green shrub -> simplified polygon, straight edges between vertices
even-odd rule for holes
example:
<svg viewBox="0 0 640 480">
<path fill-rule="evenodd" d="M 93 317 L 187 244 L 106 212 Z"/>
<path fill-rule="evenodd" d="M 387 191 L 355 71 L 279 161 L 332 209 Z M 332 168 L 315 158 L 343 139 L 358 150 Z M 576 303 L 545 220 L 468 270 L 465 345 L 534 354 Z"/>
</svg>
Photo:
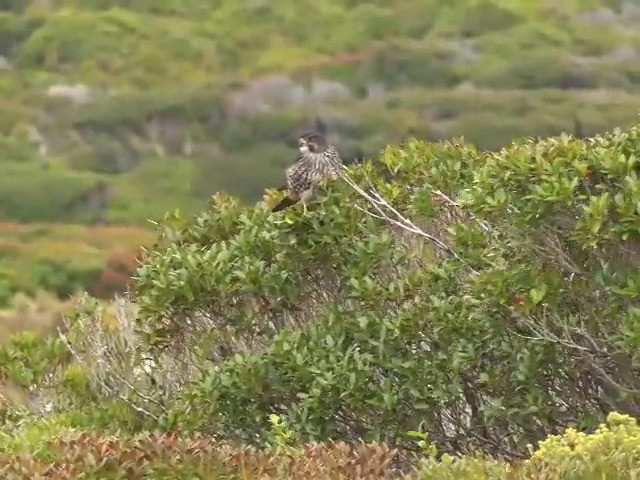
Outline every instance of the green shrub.
<svg viewBox="0 0 640 480">
<path fill-rule="evenodd" d="M 505 30 L 513 26 L 522 21 L 515 13 L 508 8 L 501 7 L 498 3 L 490 0 L 480 0 L 472 2 L 465 8 L 459 18 L 459 31 L 464 36 L 476 36 L 498 30 Z"/>
<path fill-rule="evenodd" d="M 45 169 L 40 163 L 30 162 L 19 163 L 3 162 L 0 165 L 0 218 L 5 220 L 24 221 L 52 221 L 71 218 L 72 214 L 69 210 L 69 203 L 91 188 L 95 181 L 95 177 L 84 172 L 80 173 L 55 168 Z"/>
<path fill-rule="evenodd" d="M 594 433 L 579 432 L 572 428 L 567 429 L 563 434 L 551 436 L 541 441 L 538 449 L 527 459 L 511 463 L 475 456 L 456 458 L 446 455 L 439 460 L 429 459 L 420 463 L 417 476 L 420 480 L 439 479 L 456 479 L 467 480 L 488 478 L 505 480 L 528 479 L 534 478 L 544 480 L 561 478 L 569 480 L 605 478 L 610 479 L 632 479 L 639 473 L 640 457 L 638 446 L 640 442 L 640 430 L 634 418 L 613 412 L 608 415 L 606 424 L 600 425 Z"/>
<path fill-rule="evenodd" d="M 57 261 L 53 259 L 42 259 L 38 260 L 33 263 L 29 285 L 55 293 L 61 299 L 66 298 L 79 292 L 84 290 L 98 279 L 102 271 L 103 266 L 102 263 L 91 263 L 87 262 L 77 263 L 71 263 L 67 261 Z"/>
<path fill-rule="evenodd" d="M 144 161 L 132 172 L 128 175 L 119 177 L 114 183 L 114 195 L 107 214 L 109 220 L 120 223 L 128 223 L 133 222 L 149 225 L 149 220 L 160 220 L 164 214 L 177 208 L 189 211 L 193 211 L 199 204 L 198 199 L 191 196 L 191 183 L 194 176 L 195 164 L 184 157 L 168 157 Z"/>
<path fill-rule="evenodd" d="M 220 145 L 225 149 L 233 151 L 241 151 L 245 152 L 255 148 L 255 144 L 267 141 L 271 143 L 279 142 L 283 144 L 287 141 L 295 140 L 296 130 L 304 117 L 300 112 L 287 112 L 285 113 L 276 113 L 257 115 L 247 119 L 240 124 L 232 128 L 228 128 L 224 129 L 220 138 Z M 255 158 L 250 155 L 245 156 L 250 159 Z"/>
<path fill-rule="evenodd" d="M 13 297 L 21 288 L 21 286 L 16 273 L 10 269 L 6 268 L 2 268 L 0 271 L 0 308 L 8 306 Z"/>
<path fill-rule="evenodd" d="M 46 8 L 34 4 L 21 13 L 7 3 L 0 17 L 0 51 L 8 60 L 0 80 L 3 116 L 0 120 L 0 149 L 7 160 L 39 160 L 36 149 L 14 126 L 34 127 L 43 135 L 48 154 L 70 171 L 118 174 L 121 178 L 107 180 L 120 191 L 110 211 L 73 215 L 75 221 L 111 220 L 143 222 L 177 206 L 187 208 L 221 187 L 250 201 L 282 173 L 285 143 L 310 115 L 331 112 L 330 131 L 340 135 L 340 147 L 369 154 L 378 148 L 410 136 L 433 140 L 463 135 L 482 148 L 500 148 L 519 135 L 553 135 L 571 124 L 575 102 L 545 99 L 529 89 L 517 94 L 537 98 L 524 101 L 532 111 L 525 116 L 514 108 L 502 108 L 507 101 L 484 103 L 482 115 L 474 115 L 480 108 L 467 101 L 458 117 L 431 124 L 430 114 L 404 103 L 401 109 L 385 102 L 385 97 L 365 98 L 370 87 L 382 86 L 392 96 L 413 87 L 426 97 L 442 95 L 434 89 L 473 84 L 497 89 L 496 98 L 511 95 L 505 90 L 556 87 L 568 98 L 575 98 L 575 89 L 612 88 L 621 97 L 620 89 L 636 91 L 638 76 L 632 62 L 619 60 L 622 46 L 632 52 L 637 42 L 631 31 L 615 23 L 608 29 L 582 21 L 581 12 L 613 4 L 608 0 L 587 3 L 573 2 L 547 9 L 544 5 L 518 0 L 505 5 L 491 0 L 455 2 L 417 0 L 362 4 L 344 0 L 319 3 L 275 0 L 270 3 L 207 2 L 115 2 L 66 0 Z M 227 85 L 252 81 L 274 73 L 302 80 L 337 79 L 362 97 L 303 109 L 294 108 L 252 118 L 238 118 Z M 194 176 L 184 179 L 188 167 L 179 166 L 178 180 L 192 187 L 172 204 L 162 195 L 154 195 L 146 181 L 132 194 L 138 163 L 187 153 Z M 42 204 L 42 183 L 32 190 L 21 177 L 10 181 L 24 191 L 22 205 L 1 201 L 0 214 L 15 212 L 13 220 L 41 219 L 67 221 L 69 217 L 51 193 L 49 205 Z M 610 105 L 610 98 L 579 101 L 603 116 L 590 113 L 589 133 L 628 123 L 637 108 L 636 96 L 625 97 L 625 105 Z M 79 84 L 90 87 L 90 102 L 81 104 L 47 93 L 50 86 Z M 211 158 L 229 158 L 250 169 L 247 179 L 232 165 L 216 176 L 221 162 Z M 269 154 L 259 167 L 254 161 L 258 150 Z M 68 179 L 70 193 L 77 191 L 76 178 Z M 75 176 L 67 171 L 47 174 L 51 177 Z M 18 196 L 14 188 L 8 188 L 10 198 Z M 457 89 L 447 92 L 452 96 L 460 95 Z M 471 91 L 469 98 L 483 94 Z M 33 171 L 22 171 L 27 179 Z"/>
<path fill-rule="evenodd" d="M 0 12 L 0 53 L 6 56 L 10 50 L 21 40 L 24 34 L 22 22 L 18 17 L 10 13 Z M 0 6 L 0 10 L 5 10 L 5 9 Z"/>
<path fill-rule="evenodd" d="M 604 27 L 600 25 L 590 25 L 581 23 L 572 25 L 570 29 L 573 38 L 574 48 L 579 54 L 586 56 L 598 56 L 608 53 L 619 45 L 622 40 L 623 36 L 619 30 L 613 26 L 609 27 Z"/>
<path fill-rule="evenodd" d="M 19 162 L 23 162 L 35 160 L 37 159 L 37 155 L 34 150 L 35 150 L 32 146 L 25 142 L 10 138 L 4 137 L 0 137 L 0 148 L 8 152 L 8 158 L 5 158 L 4 161 Z"/>
<path fill-rule="evenodd" d="M 113 42 L 109 42 L 109 37 L 105 35 L 95 35 L 95 16 L 80 12 L 64 10 L 50 17 L 44 26 L 34 33 L 21 48 L 19 59 L 23 65 L 33 67 L 39 66 L 54 69 L 69 63 L 79 63 L 87 53 L 93 50 L 102 50 L 105 54 L 113 49 Z"/>
<path fill-rule="evenodd" d="M 284 183 L 283 169 L 286 168 L 286 163 L 295 160 L 295 153 L 290 147 L 264 142 L 248 142 L 243 152 L 225 153 L 217 152 L 211 155 L 200 157 L 194 160 L 194 171 L 191 182 L 191 188 L 190 192 L 198 198 L 205 199 L 209 198 L 218 191 L 227 190 L 245 201 L 254 201 L 258 198 L 258 194 L 263 192 L 265 185 L 279 185 Z"/>
<path fill-rule="evenodd" d="M 75 108 L 67 108 L 60 113 L 60 121 L 69 126 L 87 128 L 92 131 L 104 131 L 113 133 L 133 128 L 140 128 L 148 121 L 155 116 L 172 115 L 189 119 L 201 119 L 208 120 L 210 116 L 214 116 L 219 108 L 220 99 L 218 94 L 211 92 L 207 89 L 194 89 L 178 92 L 157 91 L 133 93 L 125 93 L 107 98 L 99 98 L 90 104 Z"/>
<path fill-rule="evenodd" d="M 11 381 L 26 387 L 34 386 L 40 384 L 44 376 L 54 370 L 55 366 L 65 358 L 66 350 L 59 338 L 43 338 L 29 331 L 25 331 L 12 335 L 0 348 L 0 377 L 4 376 Z"/>
<path fill-rule="evenodd" d="M 223 472 L 231 478 L 333 478 L 339 474 L 352 478 L 379 478 L 413 480 L 443 479 L 480 480 L 487 478 L 499 480 L 552 479 L 632 479 L 638 472 L 638 427 L 632 418 L 614 413 L 592 434 L 582 434 L 570 429 L 563 434 L 545 439 L 530 457 L 512 462 L 476 455 L 435 457 L 432 452 L 422 459 L 415 457 L 404 463 L 404 472 L 397 468 L 397 453 L 384 444 L 369 443 L 352 446 L 339 442 L 288 447 L 281 443 L 286 435 L 281 424 L 274 420 L 275 434 L 281 438 L 272 446 L 260 449 L 237 446 L 207 436 L 110 433 L 100 428 L 92 430 L 78 430 L 69 426 L 70 415 L 66 413 L 34 418 L 25 417 L 23 412 L 14 411 L 0 431 L 0 456 L 2 473 L 9 474 L 19 471 L 32 474 L 47 467 L 52 471 L 82 473 L 92 479 L 109 473 L 114 479 L 146 474 L 145 478 L 168 478 L 168 474 L 218 475 L 210 478 L 224 478 Z"/>
<path fill-rule="evenodd" d="M 471 146 L 456 143 L 434 144 L 411 141 L 398 148 L 387 148 L 381 158 L 396 175 L 396 183 L 386 184 L 378 174 L 370 173 L 373 183 L 394 206 L 454 249 L 464 262 L 427 242 L 398 231 L 352 206 L 361 201 L 342 181 L 326 186 L 329 195 L 304 218 L 297 207 L 275 216 L 262 207 L 247 208 L 220 195 L 208 210 L 188 221 L 176 220 L 165 225 L 166 244 L 150 252 L 138 273 L 139 328 L 153 349 L 178 349 L 213 359 L 173 408 L 174 420 L 193 429 L 210 431 L 251 442 L 260 437 L 270 413 L 279 413 L 302 439 L 366 439 L 408 445 L 403 432 L 423 427 L 438 448 L 449 452 L 476 447 L 497 455 L 525 451 L 527 446 L 574 423 L 586 428 L 598 423 L 610 408 L 631 412 L 627 396 L 638 387 L 635 375 L 618 371 L 618 363 L 634 373 L 637 312 L 632 302 L 639 279 L 632 246 L 640 230 L 636 208 L 638 184 L 634 161 L 638 153 L 640 126 L 624 131 L 614 131 L 588 142 L 562 137 L 537 142 L 524 139 L 498 152 L 481 153 Z M 353 177 L 363 183 L 367 165 L 352 169 Z M 440 190 L 460 206 L 443 204 Z M 616 360 L 602 355 L 611 348 L 619 352 Z M 470 417 L 453 415 L 468 410 Z"/>
<path fill-rule="evenodd" d="M 462 80 L 455 59 L 455 49 L 438 42 L 430 42 L 426 45 L 413 45 L 395 41 L 387 42 L 375 47 L 362 64 L 356 78 L 362 78 L 362 83 L 368 83 L 374 78 L 394 88 L 410 85 L 420 85 L 424 87 L 435 87 L 454 86 Z"/>
<path fill-rule="evenodd" d="M 593 87 L 594 83 L 589 77 L 577 78 L 574 74 L 574 67 L 567 56 L 560 51 L 552 49 L 537 49 L 522 57 L 504 62 L 500 65 L 493 65 L 485 70 L 485 74 L 476 76 L 478 83 L 484 86 L 494 88 L 503 88 L 510 87 L 520 89 L 569 88 L 586 88 Z"/>
<path fill-rule="evenodd" d="M 0 2 L 0 11 L 20 11 L 24 6 L 23 2 L 21 2 L 17 0 L 2 0 L 2 2 Z"/>
<path fill-rule="evenodd" d="M 177 214 L 165 217 L 156 247 L 148 251 L 138 272 L 134 303 L 119 302 L 112 315 L 95 301 L 83 301 L 63 338 L 73 362 L 49 377 L 38 393 L 64 415 L 63 425 L 135 432 L 150 430 L 200 432 L 229 441 L 296 451 L 307 441 L 382 442 L 396 448 L 405 464 L 414 458 L 415 436 L 427 435 L 430 456 L 419 466 L 422 478 L 551 478 L 591 471 L 604 475 L 636 468 L 638 426 L 626 416 L 608 415 L 609 426 L 586 437 L 576 431 L 593 431 L 611 411 L 633 416 L 639 388 L 636 356 L 640 343 L 638 297 L 639 183 L 636 160 L 640 152 L 639 125 L 625 130 L 618 129 L 585 141 L 563 136 L 540 141 L 522 139 L 497 152 L 482 152 L 459 141 L 436 144 L 411 140 L 382 152 L 381 160 L 395 175 L 390 183 L 369 162 L 349 168 L 347 180 L 376 188 L 398 213 L 378 201 L 378 217 L 365 213 L 371 206 L 344 181 L 327 183 L 324 195 L 303 215 L 299 205 L 274 215 L 260 203 L 250 208 L 225 195 L 215 195 L 208 210 L 186 219 Z M 539 441 L 541 449 L 528 460 L 506 463 L 503 459 L 524 458 Z M 379 213 L 400 222 L 408 231 L 384 220 Z M 457 461 L 453 457 L 470 452 L 475 454 Z"/>
<path fill-rule="evenodd" d="M 490 32 L 478 39 L 477 43 L 483 53 L 488 56 L 517 61 L 521 59 L 523 51 L 553 49 L 560 51 L 567 48 L 571 42 L 571 37 L 569 33 L 553 24 L 538 22 L 526 22 L 511 28 L 506 36 L 504 31 Z"/>
</svg>

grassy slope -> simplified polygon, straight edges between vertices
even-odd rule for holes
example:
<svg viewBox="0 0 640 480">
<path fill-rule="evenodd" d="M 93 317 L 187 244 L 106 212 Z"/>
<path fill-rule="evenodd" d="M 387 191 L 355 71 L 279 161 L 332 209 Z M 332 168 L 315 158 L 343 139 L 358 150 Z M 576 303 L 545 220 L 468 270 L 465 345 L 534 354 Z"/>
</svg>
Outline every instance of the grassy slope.
<svg viewBox="0 0 640 480">
<path fill-rule="evenodd" d="M 318 112 L 341 119 L 341 145 L 372 154 L 380 147 L 412 134 L 436 139 L 463 134 L 481 147 L 496 148 L 517 135 L 547 135 L 573 129 L 573 113 L 580 115 L 587 134 L 634 121 L 640 103 L 638 70 L 631 59 L 621 60 L 615 49 L 637 52 L 640 38 L 626 12 L 603 26 L 583 20 L 584 13 L 618 1 L 574 0 L 551 8 L 543 3 L 517 0 L 506 2 L 401 0 L 363 4 L 347 0 L 259 3 L 218 1 L 213 8 L 200 2 L 121 2 L 126 8 L 103 8 L 119 2 L 60 1 L 52 12 L 30 7 L 24 15 L 3 14 L 6 37 L 0 45 L 15 66 L 0 79 L 3 111 L 9 112 L 0 129 L 7 154 L 0 168 L 11 173 L 11 185 L 38 185 L 21 196 L 22 209 L 13 208 L 10 185 L 1 185 L 0 217 L 27 220 L 68 221 L 63 202 L 47 203 L 51 197 L 73 199 L 100 178 L 113 186 L 114 200 L 106 215 L 113 220 L 142 222 L 149 216 L 158 217 L 169 207 L 196 208 L 205 197 L 223 188 L 253 201 L 263 188 L 278 181 L 291 153 L 283 141 L 308 115 Z M 275 119 L 271 114 L 242 119 L 232 125 L 210 119 L 230 97 L 222 86 L 237 80 L 247 81 L 273 72 L 284 73 L 304 84 L 316 78 L 340 80 L 352 93 L 353 99 L 300 109 L 286 108 Z M 160 162 L 152 144 L 162 142 L 145 131 L 151 114 L 167 113 L 195 143 L 195 153 L 186 161 L 180 154 L 165 148 L 167 160 Z M 50 85 L 78 83 L 117 95 L 97 97 L 93 105 L 74 107 L 43 95 Z M 42 172 L 27 131 L 34 124 L 44 136 L 57 169 Z M 383 83 L 390 93 L 376 101 L 362 100 L 362 91 L 373 82 Z M 100 172 L 119 160 L 130 162 L 120 176 Z M 582 88 L 539 94 L 530 90 L 564 87 L 568 81 Z M 604 101 L 581 90 L 610 89 Z M 464 83 L 484 88 L 482 93 L 452 89 Z M 40 183 L 57 184 L 44 194 Z M 82 175 L 69 173 L 69 168 L 82 171 Z M 87 217 L 74 214 L 77 221 Z"/>
<path fill-rule="evenodd" d="M 617 0 L 573 0 L 556 4 L 518 0 L 503 1 L 397 0 L 363 4 L 349 0 L 245 2 L 231 1 L 56 1 L 51 11 L 22 2 L 0 14 L 0 52 L 13 66 L 0 75 L 0 221 L 79 223 L 101 218 L 114 222 L 141 224 L 175 208 L 191 211 L 202 208 L 205 197 L 224 189 L 253 202 L 264 188 L 281 183 L 282 169 L 294 154 L 286 142 L 316 114 L 322 114 L 344 153 L 375 155 L 379 148 L 411 135 L 433 139 L 462 135 L 483 148 L 497 148 L 518 135 L 552 135 L 575 128 L 573 117 L 579 115 L 585 135 L 635 121 L 640 107 L 640 74 L 635 59 L 640 43 L 634 18 Z M 247 82 L 273 73 L 284 74 L 306 88 L 315 79 L 335 80 L 348 89 L 348 96 L 312 105 L 288 106 L 243 117 L 230 106 L 232 95 L 226 86 L 233 82 Z M 0 237 L 4 250 L 3 269 L 13 281 L 8 291 L 24 286 L 42 255 L 59 257 L 58 241 L 46 235 L 37 240 L 16 240 L 3 230 Z M 78 265 L 104 262 L 106 251 L 75 239 L 76 227 L 70 227 L 62 244 Z M 91 103 L 79 105 L 45 94 L 51 85 L 83 83 L 93 89 Z M 103 181 L 112 195 L 105 210 L 69 206 Z M 611 7 L 609 23 L 595 24 L 584 20 L 584 13 Z M 383 84 L 386 92 L 375 99 L 365 97 L 370 84 Z M 33 136 L 34 127 L 44 140 L 48 154 L 42 159 Z M 121 237 L 134 246 L 139 239 L 126 233 Z M 184 153 L 188 138 L 193 151 Z"/>
<path fill-rule="evenodd" d="M 20 292 L 36 295 L 39 290 L 57 293 L 61 300 L 65 300 L 79 289 L 97 289 L 105 282 L 114 281 L 113 273 L 123 266 L 129 271 L 133 258 L 140 246 L 150 246 L 156 236 L 151 229 L 131 226 L 91 226 L 64 224 L 30 224 L 0 223 L 0 308 L 12 302 L 14 295 Z M 50 322 L 47 318 L 45 326 L 38 315 L 26 314 L 12 320 L 0 312 L 0 324 L 11 324 L 17 327 L 38 330 L 45 329 Z M 126 279 L 114 278 L 124 286 Z M 3 332 L 0 325 L 0 337 Z M 100 291 L 93 292 L 98 295 Z"/>
</svg>

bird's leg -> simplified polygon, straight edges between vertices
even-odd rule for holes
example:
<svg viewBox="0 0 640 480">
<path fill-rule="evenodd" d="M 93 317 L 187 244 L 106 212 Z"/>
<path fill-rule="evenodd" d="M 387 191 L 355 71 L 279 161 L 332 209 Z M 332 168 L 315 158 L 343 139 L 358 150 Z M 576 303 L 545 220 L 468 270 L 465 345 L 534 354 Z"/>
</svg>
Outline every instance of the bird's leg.
<svg viewBox="0 0 640 480">
<path fill-rule="evenodd" d="M 305 217 L 308 213 L 307 206 L 307 204 L 314 196 L 314 189 L 315 188 L 311 187 L 300 194 L 300 200 L 303 204 L 303 210 Z"/>
</svg>

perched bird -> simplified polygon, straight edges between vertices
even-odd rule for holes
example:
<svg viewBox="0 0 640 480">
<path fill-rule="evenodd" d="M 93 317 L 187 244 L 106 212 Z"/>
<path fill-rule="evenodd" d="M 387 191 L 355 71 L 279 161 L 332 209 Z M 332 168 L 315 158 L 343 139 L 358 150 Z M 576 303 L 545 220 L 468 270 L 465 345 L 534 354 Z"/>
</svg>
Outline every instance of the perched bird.
<svg viewBox="0 0 640 480">
<path fill-rule="evenodd" d="M 272 209 L 273 213 L 282 210 L 302 200 L 305 214 L 307 210 L 306 203 L 314 197 L 315 189 L 318 184 L 326 178 L 334 180 L 338 177 L 337 171 L 342 166 L 342 161 L 337 150 L 333 145 L 329 144 L 324 136 L 315 132 L 311 132 L 299 136 L 299 154 L 295 162 L 286 169 L 286 184 L 276 190 L 287 190 L 287 196 Z"/>
</svg>

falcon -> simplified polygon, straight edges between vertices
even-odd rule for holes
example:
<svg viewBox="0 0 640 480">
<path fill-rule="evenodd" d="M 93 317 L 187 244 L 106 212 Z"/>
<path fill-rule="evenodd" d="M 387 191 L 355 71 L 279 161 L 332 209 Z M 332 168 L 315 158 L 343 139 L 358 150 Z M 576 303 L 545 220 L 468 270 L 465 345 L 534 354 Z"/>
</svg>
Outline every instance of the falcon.
<svg viewBox="0 0 640 480">
<path fill-rule="evenodd" d="M 299 138 L 299 154 L 295 162 L 288 167 L 285 172 L 286 180 L 286 185 L 277 190 L 287 190 L 287 196 L 273 208 L 272 212 L 280 211 L 300 201 L 302 202 L 305 215 L 307 211 L 306 203 L 314 197 L 316 186 L 326 178 L 334 180 L 339 176 L 337 172 L 343 163 L 337 150 L 333 145 L 329 144 L 324 136 L 316 132 L 304 133 Z"/>
</svg>

